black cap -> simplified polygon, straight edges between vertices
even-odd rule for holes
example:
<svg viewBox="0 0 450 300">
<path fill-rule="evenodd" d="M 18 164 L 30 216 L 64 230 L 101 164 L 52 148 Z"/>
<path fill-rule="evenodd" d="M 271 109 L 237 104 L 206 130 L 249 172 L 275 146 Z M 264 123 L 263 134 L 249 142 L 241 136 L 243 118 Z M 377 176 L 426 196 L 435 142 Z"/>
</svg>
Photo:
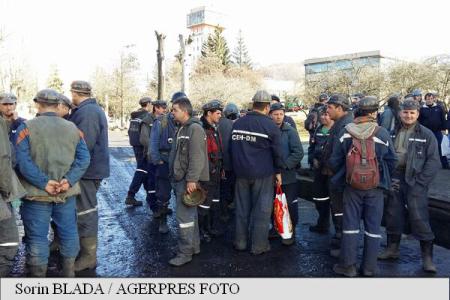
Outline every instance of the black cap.
<svg viewBox="0 0 450 300">
<path fill-rule="evenodd" d="M 221 110 L 221 111 L 223 110 L 223 106 L 220 100 L 211 100 L 202 106 L 202 110 L 204 111 Z"/>
<path fill-rule="evenodd" d="M 272 94 L 271 96 L 271 100 L 274 101 L 280 102 L 281 101 L 279 97 L 276 95 Z"/>
<path fill-rule="evenodd" d="M 345 109 L 348 110 L 350 107 L 349 99 L 345 96 L 341 94 L 332 94 L 328 101 L 328 104 L 333 104 L 341 106 Z"/>
<path fill-rule="evenodd" d="M 151 103 L 152 101 L 153 100 L 149 97 L 144 97 L 140 99 L 139 102 L 139 103 L 141 106 L 146 104 L 147 103 Z"/>
<path fill-rule="evenodd" d="M 163 100 L 159 100 L 159 99 L 154 101 L 153 100 L 152 105 L 157 106 L 162 106 L 166 107 L 167 106 L 167 102 Z"/>
<path fill-rule="evenodd" d="M 270 107 L 270 112 L 277 110 L 283 110 L 284 112 L 285 108 L 281 103 L 273 103 Z"/>
<path fill-rule="evenodd" d="M 59 97 L 60 103 L 61 103 L 67 106 L 69 109 L 72 108 L 72 103 L 70 99 L 64 95 L 60 93 L 59 92 Z"/>
<path fill-rule="evenodd" d="M 369 111 L 367 112 L 377 111 L 378 109 L 378 99 L 374 96 L 366 96 L 359 101 L 357 105 L 357 108 L 362 111 Z"/>
<path fill-rule="evenodd" d="M 416 100 L 412 99 L 405 99 L 400 105 L 401 110 L 420 110 L 420 106 L 418 102 Z"/>
<path fill-rule="evenodd" d="M 71 90 L 69 91 L 77 92 L 90 95 L 91 93 L 92 88 L 89 82 L 85 81 L 77 80 L 71 83 Z"/>
<path fill-rule="evenodd" d="M 61 102 L 61 98 L 60 94 L 56 91 L 52 89 L 44 89 L 40 91 L 39 91 L 34 98 L 34 102 L 46 103 L 53 104 L 57 104 Z"/>
</svg>

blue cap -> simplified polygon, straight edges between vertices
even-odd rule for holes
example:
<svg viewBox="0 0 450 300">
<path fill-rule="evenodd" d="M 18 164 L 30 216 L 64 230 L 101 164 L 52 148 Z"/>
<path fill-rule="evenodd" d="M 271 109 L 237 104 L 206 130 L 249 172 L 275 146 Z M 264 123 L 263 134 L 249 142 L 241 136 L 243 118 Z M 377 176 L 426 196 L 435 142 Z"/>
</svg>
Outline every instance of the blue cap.
<svg viewBox="0 0 450 300">
<path fill-rule="evenodd" d="M 187 96 L 184 92 L 180 91 L 177 92 L 172 95 L 171 102 L 173 102 L 178 99 L 180 98 L 187 97 Z"/>
<path fill-rule="evenodd" d="M 412 96 L 420 96 L 422 95 L 422 91 L 419 89 L 414 89 L 412 92 Z"/>
</svg>

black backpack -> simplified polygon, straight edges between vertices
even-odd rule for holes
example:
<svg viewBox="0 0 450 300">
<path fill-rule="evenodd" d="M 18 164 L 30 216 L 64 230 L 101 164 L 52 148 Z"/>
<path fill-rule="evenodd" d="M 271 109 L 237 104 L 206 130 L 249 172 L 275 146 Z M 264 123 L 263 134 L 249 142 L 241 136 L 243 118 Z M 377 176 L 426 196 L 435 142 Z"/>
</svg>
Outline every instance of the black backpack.
<svg viewBox="0 0 450 300">
<path fill-rule="evenodd" d="M 140 132 L 142 123 L 142 119 L 138 118 L 134 118 L 130 120 L 129 130 L 128 128 L 128 130 L 129 142 L 131 146 L 141 146 L 140 139 Z"/>
<path fill-rule="evenodd" d="M 319 124 L 319 109 L 323 106 L 322 104 L 318 104 L 316 103 L 310 110 L 306 119 L 304 122 L 304 127 L 308 132 L 312 133 L 315 131 Z"/>
</svg>

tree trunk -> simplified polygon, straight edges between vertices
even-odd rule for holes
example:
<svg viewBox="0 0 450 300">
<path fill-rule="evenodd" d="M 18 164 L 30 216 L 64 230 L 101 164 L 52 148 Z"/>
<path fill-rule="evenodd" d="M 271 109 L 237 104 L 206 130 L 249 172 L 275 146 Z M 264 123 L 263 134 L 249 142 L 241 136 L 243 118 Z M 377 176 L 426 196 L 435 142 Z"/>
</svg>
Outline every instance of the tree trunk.
<svg viewBox="0 0 450 300">
<path fill-rule="evenodd" d="M 163 70 L 164 50 L 164 43 L 165 35 L 161 33 L 161 34 L 156 31 L 155 32 L 158 44 L 157 54 L 158 74 L 158 99 L 163 99 L 164 97 L 164 77 Z"/>
<path fill-rule="evenodd" d="M 182 34 L 179 35 L 180 50 L 180 54 L 181 72 L 181 91 L 186 93 L 186 78 L 185 59 L 185 44 L 184 39 Z"/>
</svg>

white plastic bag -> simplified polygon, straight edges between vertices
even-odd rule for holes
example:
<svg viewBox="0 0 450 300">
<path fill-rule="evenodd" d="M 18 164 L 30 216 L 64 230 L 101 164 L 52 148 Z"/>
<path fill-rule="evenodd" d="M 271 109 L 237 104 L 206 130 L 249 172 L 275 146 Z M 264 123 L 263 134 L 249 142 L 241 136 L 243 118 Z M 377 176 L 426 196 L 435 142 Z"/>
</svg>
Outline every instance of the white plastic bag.
<svg viewBox="0 0 450 300">
<path fill-rule="evenodd" d="M 290 239 L 293 234 L 293 228 L 288 208 L 286 197 L 282 191 L 281 186 L 277 186 L 276 195 L 274 201 L 274 226 L 277 231 L 283 239 Z"/>
<path fill-rule="evenodd" d="M 450 144 L 449 137 L 446 135 L 444 135 L 442 141 L 441 145 L 442 155 L 446 157 L 450 155 Z"/>
</svg>

